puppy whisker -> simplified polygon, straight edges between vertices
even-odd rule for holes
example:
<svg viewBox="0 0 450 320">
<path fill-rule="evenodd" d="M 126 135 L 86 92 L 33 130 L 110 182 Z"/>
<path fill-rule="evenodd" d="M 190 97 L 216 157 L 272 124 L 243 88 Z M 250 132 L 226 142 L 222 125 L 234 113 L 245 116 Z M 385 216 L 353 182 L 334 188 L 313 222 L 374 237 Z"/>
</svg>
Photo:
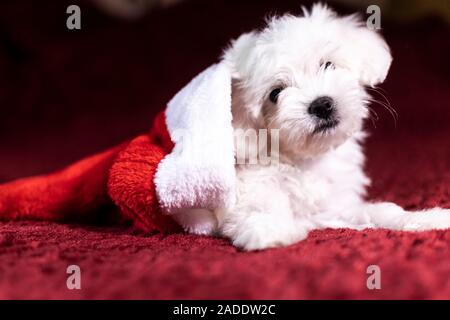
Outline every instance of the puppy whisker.
<svg viewBox="0 0 450 320">
<path fill-rule="evenodd" d="M 397 126 L 398 114 L 395 110 L 385 103 L 385 102 L 374 99 L 369 99 L 369 101 L 379 105 L 383 107 L 389 112 L 392 117 L 393 118 L 395 127 Z"/>
<path fill-rule="evenodd" d="M 396 115 L 398 118 L 398 114 L 395 109 L 391 104 L 389 100 L 386 95 L 387 95 L 387 92 L 383 89 L 379 87 L 373 87 L 375 88 L 370 88 L 372 91 L 377 93 L 382 96 L 382 97 L 387 105 Z"/>
<path fill-rule="evenodd" d="M 391 115 L 394 120 L 394 125 L 397 126 L 398 117 L 399 117 L 397 112 L 390 102 L 386 96 L 381 90 L 385 92 L 383 89 L 379 88 L 366 88 L 369 90 L 373 92 L 375 92 L 379 95 L 385 100 L 381 101 L 372 97 L 367 100 L 374 103 L 375 103 L 385 108 Z"/>
<path fill-rule="evenodd" d="M 369 106 L 367 106 L 367 107 L 369 111 L 369 118 L 371 121 L 374 128 L 377 128 L 376 123 L 379 119 L 379 117 L 375 110 Z"/>
</svg>

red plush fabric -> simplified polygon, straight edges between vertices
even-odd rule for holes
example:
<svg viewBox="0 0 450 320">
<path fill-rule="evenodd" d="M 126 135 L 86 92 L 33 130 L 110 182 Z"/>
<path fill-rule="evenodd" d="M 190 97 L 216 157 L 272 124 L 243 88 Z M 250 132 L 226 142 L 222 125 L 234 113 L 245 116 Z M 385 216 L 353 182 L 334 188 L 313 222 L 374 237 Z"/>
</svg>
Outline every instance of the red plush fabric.
<svg viewBox="0 0 450 320">
<path fill-rule="evenodd" d="M 299 11 L 299 1 L 222 1 L 196 0 L 165 11 L 155 11 L 139 23 L 117 22 L 98 13 L 86 2 L 81 2 L 84 17 L 82 33 L 69 33 L 62 27 L 65 8 L 74 1 L 56 1 L 52 6 L 21 0 L 0 3 L 0 107 L 0 180 L 4 182 L 26 176 L 53 171 L 87 155 L 106 149 L 145 132 L 166 101 L 192 77 L 215 60 L 230 38 L 261 24 L 263 16 L 269 12 Z M 240 252 L 223 239 L 177 234 L 170 235 L 138 233 L 134 228 L 113 227 L 101 219 L 87 224 L 24 221 L 0 222 L 0 298 L 288 298 L 450 298 L 450 231 L 409 233 L 380 230 L 326 230 L 313 232 L 306 240 L 290 247 L 250 253 Z M 383 20 L 383 31 L 393 51 L 394 63 L 384 89 L 400 116 L 396 126 L 383 107 L 372 105 L 380 117 L 376 129 L 369 123 L 370 137 L 366 148 L 368 159 L 366 168 L 373 181 L 369 198 L 396 202 L 409 209 L 437 206 L 450 207 L 450 150 L 449 146 L 450 94 L 450 28 L 442 22 L 430 19 L 414 23 L 390 23 L 387 18 Z M 123 147 L 96 156 L 83 172 L 111 167 L 113 159 L 127 163 L 129 149 Z M 90 176 L 91 183 L 85 187 L 100 191 L 96 197 L 73 202 L 81 209 L 77 214 L 88 208 L 82 205 L 105 197 L 105 175 Z M 66 289 L 66 267 L 72 264 L 80 265 L 82 272 L 82 290 Z M 366 268 L 373 263 L 381 267 L 381 290 L 368 290 Z M 129 179 L 151 183 L 145 178 L 152 173 L 147 171 L 132 178 L 111 175 L 118 184 Z M 146 150 L 149 135 L 140 137 L 126 145 Z M 120 198 L 120 191 L 110 186 L 110 193 L 118 195 L 118 205 L 126 209 L 128 198 Z M 111 216 L 115 207 L 107 203 L 98 214 Z M 145 194 L 138 194 L 136 203 L 141 204 Z M 164 150 L 172 147 L 156 142 Z M 145 207 L 141 216 L 148 216 Z M 25 196 L 32 196 L 32 188 Z"/>
<path fill-rule="evenodd" d="M 123 214 L 131 219 L 136 227 L 144 232 L 159 231 L 166 232 L 181 231 L 177 224 L 168 216 L 162 214 L 160 210 L 156 195 L 154 180 L 157 166 L 167 153 L 162 147 L 154 143 L 150 136 L 144 135 L 133 139 L 126 148 L 120 152 L 115 160 L 109 173 L 108 192 L 110 196 Z"/>
</svg>

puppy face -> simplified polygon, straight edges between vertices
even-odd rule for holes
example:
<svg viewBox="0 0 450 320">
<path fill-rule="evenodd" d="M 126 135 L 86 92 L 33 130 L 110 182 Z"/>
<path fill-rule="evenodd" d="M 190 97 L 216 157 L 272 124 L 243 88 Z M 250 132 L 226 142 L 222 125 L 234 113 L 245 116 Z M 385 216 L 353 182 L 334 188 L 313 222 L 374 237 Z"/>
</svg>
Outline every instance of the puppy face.
<svg viewBox="0 0 450 320">
<path fill-rule="evenodd" d="M 245 34 L 238 38 L 226 52 L 224 57 L 233 70 L 233 114 L 235 127 L 279 129 L 280 151 L 303 157 L 313 157 L 341 144 L 347 139 L 361 130 L 364 118 L 368 116 L 367 106 L 369 97 L 365 90 L 365 86 L 373 86 L 385 80 L 392 58 L 388 47 L 382 38 L 374 31 L 370 30 L 354 16 L 339 17 L 325 6 L 315 5 L 310 13 L 305 11 L 303 17 L 287 16 L 271 19 L 264 30 Z"/>
</svg>

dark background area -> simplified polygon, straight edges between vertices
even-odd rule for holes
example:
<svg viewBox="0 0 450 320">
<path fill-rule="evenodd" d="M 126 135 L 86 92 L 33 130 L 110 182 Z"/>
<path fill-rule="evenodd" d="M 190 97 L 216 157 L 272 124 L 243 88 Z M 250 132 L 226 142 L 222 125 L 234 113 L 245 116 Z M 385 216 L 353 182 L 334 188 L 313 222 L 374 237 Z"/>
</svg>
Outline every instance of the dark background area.
<svg viewBox="0 0 450 320">
<path fill-rule="evenodd" d="M 47 172 L 61 167 L 79 158 L 109 147 L 148 129 L 154 116 L 177 91 L 197 73 L 217 60 L 229 40 L 256 27 L 262 26 L 267 15 L 286 12 L 301 13 L 300 4 L 309 5 L 313 1 L 219 0 L 191 0 L 166 8 L 155 8 L 139 20 L 125 20 L 105 14 L 89 1 L 59 1 L 1 0 L 0 9 L 0 181 Z M 368 129 L 373 133 L 368 146 L 385 136 L 420 135 L 449 125 L 450 76 L 450 29 L 444 20 L 432 15 L 410 21 L 395 21 L 382 15 L 382 31 L 392 48 L 394 59 L 392 70 L 383 87 L 392 105 L 400 114 L 396 125 L 387 110 L 377 104 L 372 106 L 380 118 L 375 127 L 368 121 Z M 66 7 L 71 4 L 77 4 L 81 7 L 82 30 L 67 30 L 66 25 Z M 355 8 L 332 3 L 342 13 L 354 12 Z M 442 148 L 448 148 L 448 137 L 442 141 Z M 400 143 L 398 147 L 408 147 Z M 362 7 L 361 14 L 366 15 Z"/>
</svg>

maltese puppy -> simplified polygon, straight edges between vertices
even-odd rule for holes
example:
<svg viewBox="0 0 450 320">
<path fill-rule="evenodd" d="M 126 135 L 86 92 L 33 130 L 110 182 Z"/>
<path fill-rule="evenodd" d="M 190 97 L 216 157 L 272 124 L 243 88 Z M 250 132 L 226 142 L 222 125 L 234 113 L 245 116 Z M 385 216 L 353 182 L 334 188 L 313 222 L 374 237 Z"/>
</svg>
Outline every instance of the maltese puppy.
<svg viewBox="0 0 450 320">
<path fill-rule="evenodd" d="M 242 143 L 242 135 L 235 135 L 235 147 L 238 153 L 240 148 L 258 151 L 270 149 L 270 157 L 278 160 L 267 163 L 245 161 L 236 163 L 236 203 L 232 207 L 213 211 L 202 209 L 188 210 L 174 216 L 188 231 L 199 234 L 218 234 L 227 237 L 237 246 L 247 251 L 288 245 L 306 238 L 310 230 L 328 228 L 350 228 L 360 230 L 366 228 L 385 228 L 394 230 L 413 231 L 450 228 L 450 210 L 437 208 L 411 213 L 392 203 L 370 203 L 363 199 L 370 181 L 363 171 L 364 156 L 361 147 L 365 135 L 362 129 L 364 120 L 368 117 L 369 96 L 364 87 L 372 87 L 384 81 L 392 60 L 389 48 L 382 37 L 355 16 L 339 17 L 325 5 L 315 5 L 310 12 L 304 10 L 303 16 L 287 15 L 271 19 L 263 30 L 243 34 L 224 52 L 224 59 L 232 69 L 232 110 L 234 131 L 267 129 L 269 136 L 276 132 L 276 148 L 269 146 L 271 139 L 249 139 Z M 244 160 L 249 160 L 250 152 L 244 153 Z"/>
</svg>

